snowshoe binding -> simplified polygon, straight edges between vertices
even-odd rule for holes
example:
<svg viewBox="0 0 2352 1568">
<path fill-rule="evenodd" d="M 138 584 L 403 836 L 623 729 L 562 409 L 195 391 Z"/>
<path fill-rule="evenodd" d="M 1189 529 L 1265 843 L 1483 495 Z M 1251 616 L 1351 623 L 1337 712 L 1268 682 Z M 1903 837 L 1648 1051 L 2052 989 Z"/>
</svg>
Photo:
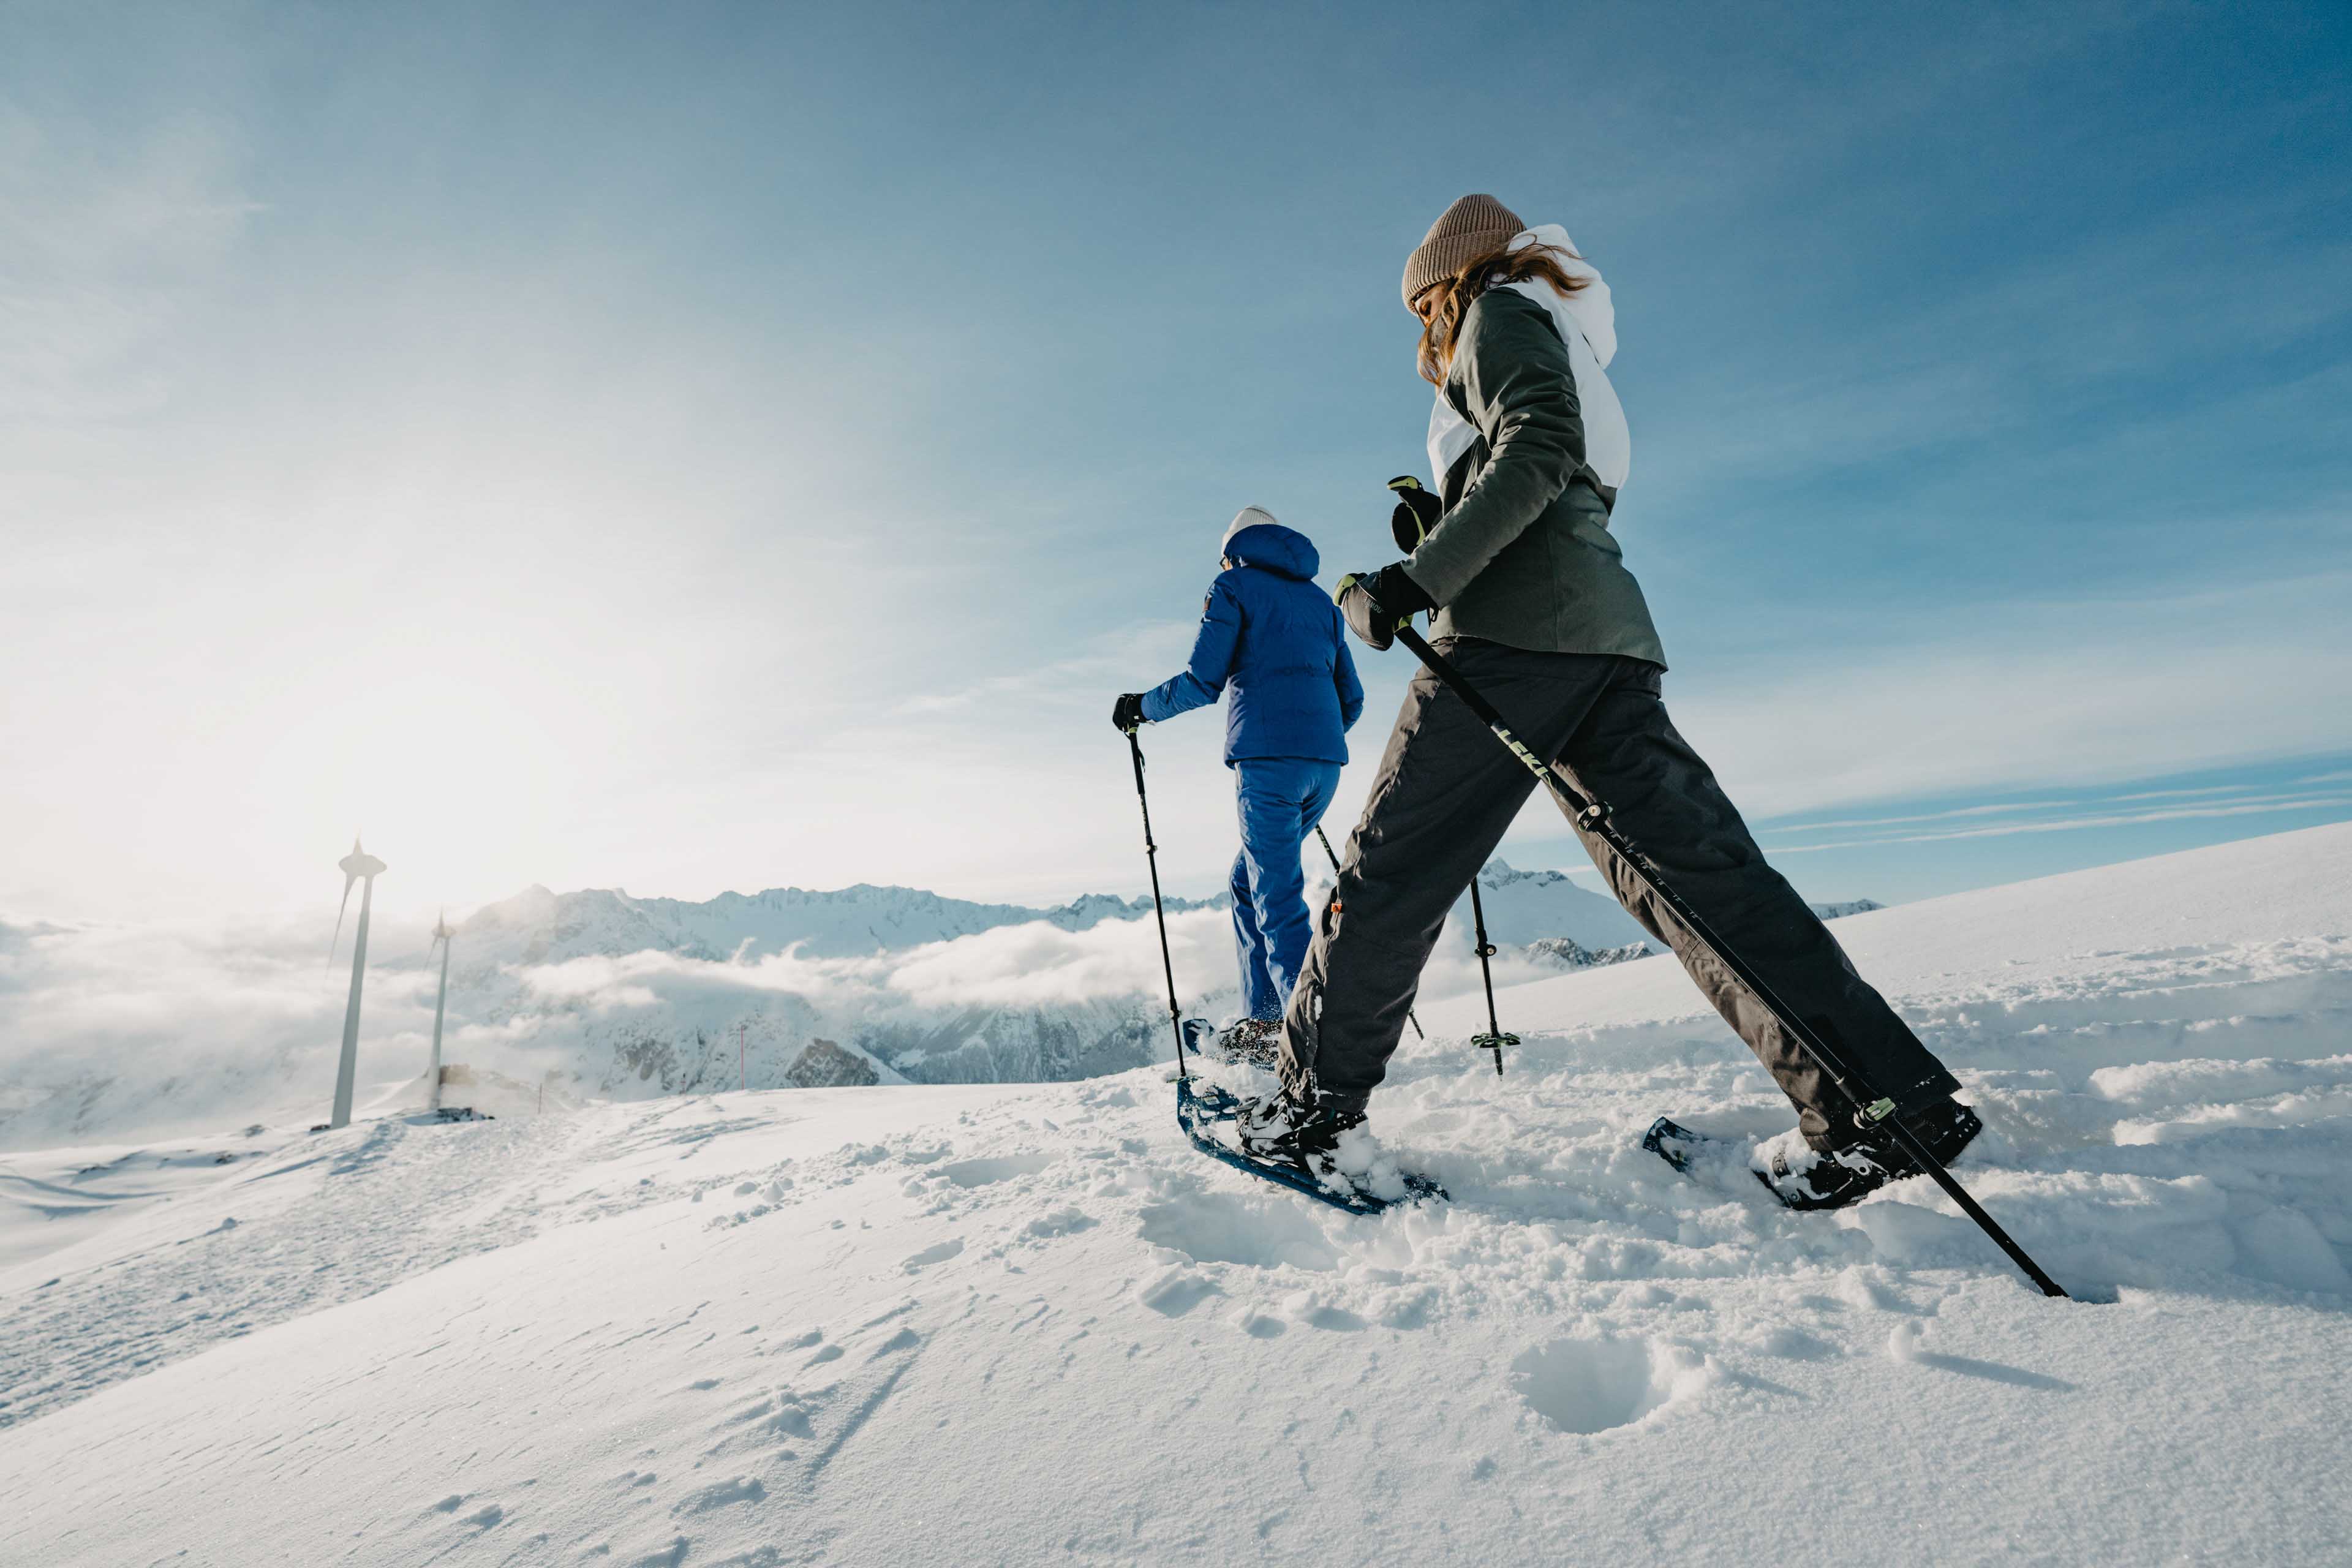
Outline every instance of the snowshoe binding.
<svg viewBox="0 0 2352 1568">
<path fill-rule="evenodd" d="M 1324 1103 L 1311 1108 L 1300 1107 L 1283 1095 L 1244 1106 L 1234 1123 L 1244 1152 L 1259 1160 L 1282 1162 L 1311 1173 L 1336 1159 L 1341 1136 L 1364 1124 L 1364 1112 Z"/>
</svg>

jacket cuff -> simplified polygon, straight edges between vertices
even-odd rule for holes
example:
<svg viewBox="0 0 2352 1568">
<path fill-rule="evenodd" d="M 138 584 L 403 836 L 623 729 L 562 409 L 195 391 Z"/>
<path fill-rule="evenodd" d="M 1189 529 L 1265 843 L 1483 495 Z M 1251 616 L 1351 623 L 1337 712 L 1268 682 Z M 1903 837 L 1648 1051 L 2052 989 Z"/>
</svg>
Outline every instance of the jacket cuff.
<svg viewBox="0 0 2352 1568">
<path fill-rule="evenodd" d="M 1434 607 L 1442 608 L 1452 601 L 1467 582 L 1466 575 L 1462 581 L 1454 581 L 1443 560 L 1444 552 L 1429 552 L 1429 545 L 1436 541 L 1433 537 L 1402 563 L 1406 574 L 1430 600 Z M 1475 576 L 1475 571 L 1467 575 Z"/>
</svg>

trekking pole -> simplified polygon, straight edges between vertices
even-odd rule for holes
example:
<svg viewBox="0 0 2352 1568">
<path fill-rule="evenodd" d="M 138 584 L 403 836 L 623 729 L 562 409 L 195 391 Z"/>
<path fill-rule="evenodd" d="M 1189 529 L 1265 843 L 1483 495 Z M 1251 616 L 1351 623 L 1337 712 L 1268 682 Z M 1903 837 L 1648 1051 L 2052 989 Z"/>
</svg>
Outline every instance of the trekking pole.
<svg viewBox="0 0 2352 1568">
<path fill-rule="evenodd" d="M 1576 826 L 1604 841 L 1692 935 L 1695 940 L 1746 986 L 1858 1110 L 1856 1122 L 1864 1128 L 1883 1127 L 1912 1159 L 2047 1297 L 2064 1298 L 2066 1293 L 1961 1186 L 1947 1168 L 1895 1115 L 1895 1101 L 1884 1096 L 1821 1035 L 1787 1005 L 1762 979 L 1668 884 L 1647 858 L 1616 826 L 1606 803 L 1581 794 L 1516 737 L 1493 706 L 1407 622 L 1393 633 L 1567 807 Z"/>
<path fill-rule="evenodd" d="M 1180 1005 L 1177 999 L 1156 862 L 1156 847 L 1150 827 L 1145 782 L 1145 764 L 1136 729 L 1127 730 L 1141 814 L 1157 921 L 1175 1043 L 1180 1086 L 1184 1085 L 1189 1077 L 1185 1058 L 1185 1042 Z"/>
<path fill-rule="evenodd" d="M 1339 871 L 1339 862 L 1319 822 L 1315 828 L 1316 835 L 1325 849 L 1336 879 Z M 1413 1011 L 1408 1008 L 1408 1018 L 1417 1037 L 1425 1041 L 1426 1036 L 1419 1023 Z"/>
<path fill-rule="evenodd" d="M 1489 960 L 1498 950 L 1488 939 L 1485 924 L 1477 879 L 1475 873 L 1470 888 L 1475 934 L 1475 950 L 1481 967 L 1486 1006 L 1489 1017 L 1489 1032 L 1473 1037 L 1473 1048 L 1486 1048 L 1493 1051 L 1496 1076 L 1503 1075 L 1502 1050 L 1506 1044 L 1516 1047 L 1520 1043 L 1518 1036 L 1500 1031 L 1496 1016 Z"/>
</svg>

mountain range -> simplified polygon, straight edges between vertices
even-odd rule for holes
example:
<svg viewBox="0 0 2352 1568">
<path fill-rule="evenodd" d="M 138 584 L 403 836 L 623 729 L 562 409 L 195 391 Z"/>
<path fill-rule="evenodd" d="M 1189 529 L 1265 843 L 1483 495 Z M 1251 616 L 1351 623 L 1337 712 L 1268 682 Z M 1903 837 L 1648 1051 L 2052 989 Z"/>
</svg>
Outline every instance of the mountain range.
<svg viewBox="0 0 2352 1568">
<path fill-rule="evenodd" d="M 703 902 L 633 896 L 623 889 L 590 889 L 557 894 L 540 885 L 478 910 L 457 928 L 463 952 L 479 961 L 543 964 L 584 956 L 656 951 L 710 961 L 743 962 L 793 951 L 812 959 L 864 957 L 919 947 L 1010 925 L 1041 922 L 1065 931 L 1087 931 L 1107 920 L 1134 920 L 1151 911 L 1150 900 L 1087 894 L 1066 905 L 1046 908 L 974 902 L 909 888 L 862 884 L 827 892 L 784 887 L 750 894 L 727 892 Z M 1171 913 L 1223 905 L 1223 900 L 1165 900 Z"/>
<path fill-rule="evenodd" d="M 1072 1079 L 1127 1069 L 1169 1051 L 1167 1004 L 1152 983 L 1156 962 L 1149 899 L 1094 895 L 1046 908 L 961 900 L 917 889 L 861 885 L 826 892 L 787 887 L 693 902 L 595 889 L 558 894 L 540 886 L 475 911 L 457 930 L 452 997 L 457 1054 L 470 1042 L 552 1053 L 547 1067 L 577 1091 L 623 1097 L 811 1081 L 986 1082 Z M 1480 874 L 1479 888 L 1499 979 L 1626 962 L 1658 951 L 1647 933 L 1615 902 L 1556 870 L 1520 870 L 1497 858 Z M 1166 900 L 1186 1012 L 1216 1019 L 1238 1008 L 1220 899 Z M 1424 979 L 1424 997 L 1475 984 L 1470 902 L 1465 893 Z M 909 984 L 908 975 L 954 970 L 958 984 Z M 1061 994 L 1048 980 L 1068 971 L 1087 976 Z M 1040 946 L 1043 931 L 1100 941 Z M 1309 890 L 1318 907 L 1328 880 Z"/>
<path fill-rule="evenodd" d="M 788 888 L 690 901 L 593 889 L 560 893 L 537 886 L 471 912 L 452 942 L 444 1061 L 474 1076 L 447 1083 L 453 1104 L 495 1082 L 501 1108 L 710 1091 L 720 1088 L 1072 1080 L 1124 1070 L 1170 1055 L 1172 1035 L 1150 900 L 1096 894 L 1046 908 L 968 900 L 908 888 L 862 886 L 822 891 Z M 138 1131 L 317 1114 L 332 1082 L 345 986 L 334 967 L 319 968 L 311 931 L 230 929 L 201 934 L 34 923 L 0 925 L 0 1020 L 44 1019 L 37 1039 L 19 1030 L 0 1078 L 0 1147 L 71 1142 Z M 1649 955 L 1654 945 L 1617 904 L 1553 870 L 1523 871 L 1497 859 L 1479 878 L 1498 985 Z M 361 1025 L 360 1076 L 385 1105 L 421 1100 L 438 962 L 421 940 L 378 931 Z M 1240 1011 L 1225 899 L 1166 900 L 1177 994 L 1185 1015 L 1221 1022 Z M 1465 898 L 1424 970 L 1419 1000 L 1425 1007 L 1480 985 Z"/>
</svg>

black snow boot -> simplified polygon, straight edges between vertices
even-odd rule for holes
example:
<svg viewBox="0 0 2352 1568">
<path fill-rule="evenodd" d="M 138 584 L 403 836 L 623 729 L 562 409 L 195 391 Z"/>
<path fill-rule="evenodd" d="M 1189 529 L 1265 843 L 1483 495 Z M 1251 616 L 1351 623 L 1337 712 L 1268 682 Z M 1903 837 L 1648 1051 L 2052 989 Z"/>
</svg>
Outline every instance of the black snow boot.
<svg viewBox="0 0 2352 1568">
<path fill-rule="evenodd" d="M 1331 1162 L 1341 1135 L 1365 1122 L 1362 1110 L 1346 1109 L 1326 1100 L 1311 1108 L 1302 1107 L 1282 1094 L 1250 1106 L 1238 1119 L 1236 1126 L 1244 1150 L 1253 1158 L 1286 1164 L 1320 1178 Z"/>
<path fill-rule="evenodd" d="M 1825 1152 L 1801 1146 L 1796 1150 L 1776 1149 L 1768 1155 L 1759 1148 L 1758 1174 L 1788 1208 L 1804 1210 L 1841 1208 L 1854 1203 L 1908 1172 L 1892 1168 L 1873 1139 L 1865 1138 L 1845 1147 Z"/>
<path fill-rule="evenodd" d="M 1280 1019 L 1244 1018 L 1228 1026 L 1217 1036 L 1215 1043 L 1223 1060 L 1229 1065 L 1247 1065 L 1273 1071 L 1277 1066 L 1282 1024 Z"/>
<path fill-rule="evenodd" d="M 1760 1175 L 1788 1206 L 1803 1210 L 1847 1206 L 1893 1181 L 1925 1173 L 1925 1170 L 1883 1126 L 1859 1131 L 1850 1142 L 1829 1152 L 1777 1150 L 1758 1163 Z M 1898 1113 L 1903 1125 L 1943 1164 L 1949 1166 L 1981 1129 L 1983 1123 L 1971 1108 L 1947 1098 L 1914 1111 Z"/>
<path fill-rule="evenodd" d="M 1984 1126 L 1972 1108 L 1947 1098 L 1919 1110 L 1899 1113 L 1898 1117 L 1906 1131 L 1922 1142 L 1940 1163 L 1950 1166 Z M 1916 1161 L 1889 1139 L 1890 1147 L 1908 1173 L 1916 1168 Z"/>
</svg>

